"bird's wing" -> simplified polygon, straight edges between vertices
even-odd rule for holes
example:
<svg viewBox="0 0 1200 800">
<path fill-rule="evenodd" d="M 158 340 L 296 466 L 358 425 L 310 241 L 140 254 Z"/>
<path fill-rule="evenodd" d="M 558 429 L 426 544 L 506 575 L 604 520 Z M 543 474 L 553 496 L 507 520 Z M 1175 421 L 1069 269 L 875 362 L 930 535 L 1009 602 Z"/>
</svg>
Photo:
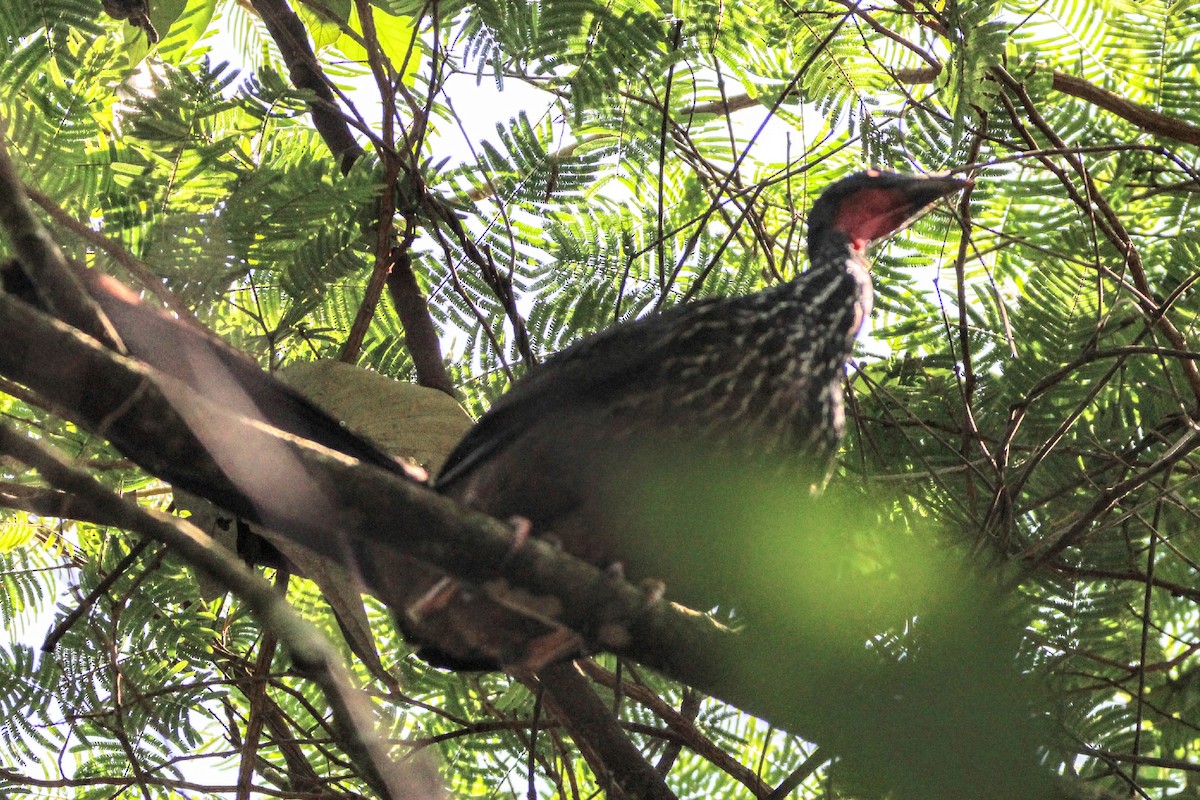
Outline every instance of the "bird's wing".
<svg viewBox="0 0 1200 800">
<path fill-rule="evenodd" d="M 540 421 L 561 413 L 563 409 L 602 408 L 612 403 L 617 396 L 637 391 L 638 384 L 653 384 L 653 378 L 663 366 L 664 348 L 669 346 L 676 318 L 725 299 L 713 298 L 670 309 L 659 314 L 601 332 L 554 355 L 501 396 L 452 451 L 436 481 L 437 487 L 445 489 L 472 472 Z"/>
</svg>

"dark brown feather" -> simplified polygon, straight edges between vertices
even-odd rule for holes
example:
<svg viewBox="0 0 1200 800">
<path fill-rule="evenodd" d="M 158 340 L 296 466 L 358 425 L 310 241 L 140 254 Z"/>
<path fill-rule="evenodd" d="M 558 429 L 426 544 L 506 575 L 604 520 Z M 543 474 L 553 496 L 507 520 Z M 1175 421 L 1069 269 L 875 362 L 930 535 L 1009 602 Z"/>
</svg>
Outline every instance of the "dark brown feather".
<svg viewBox="0 0 1200 800">
<path fill-rule="evenodd" d="M 782 469 L 781 477 L 807 489 L 822 484 L 843 433 L 842 380 L 858 331 L 871 310 L 872 288 L 863 249 L 868 242 L 899 229 L 938 199 L 966 185 L 952 178 L 925 178 L 872 171 L 856 174 L 829 187 L 814 206 L 809 221 L 810 269 L 791 281 L 748 296 L 704 300 L 603 331 L 554 356 L 501 397 L 451 454 L 435 484 L 439 490 L 496 517 L 525 517 L 536 534 L 552 537 L 571 553 L 600 564 L 620 563 L 631 579 L 665 579 L 668 597 L 702 609 L 730 602 L 710 576 L 670 574 L 670 564 L 639 560 L 655 527 L 640 517 L 636 499 L 641 483 L 665 477 L 680 460 L 701 457 L 733 470 L 764 466 Z M 437 615 L 421 615 L 411 632 L 435 647 L 430 656 L 458 666 L 523 658 L 519 652 L 468 653 L 440 647 Z"/>
</svg>

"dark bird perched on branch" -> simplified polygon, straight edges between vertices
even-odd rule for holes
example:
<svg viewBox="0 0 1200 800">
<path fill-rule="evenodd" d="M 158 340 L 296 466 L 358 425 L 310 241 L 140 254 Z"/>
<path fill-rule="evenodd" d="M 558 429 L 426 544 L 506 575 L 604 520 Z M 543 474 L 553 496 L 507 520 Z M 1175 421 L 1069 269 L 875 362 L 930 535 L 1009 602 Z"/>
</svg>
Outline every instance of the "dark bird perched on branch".
<svg viewBox="0 0 1200 800">
<path fill-rule="evenodd" d="M 457 446 L 436 482 L 438 490 L 494 516 L 522 518 L 536 534 L 557 539 L 570 553 L 603 565 L 621 564 L 631 578 L 664 580 L 668 597 L 699 608 L 734 602 L 722 585 L 728 565 L 699 577 L 660 555 L 663 533 L 640 513 L 639 492 L 645 483 L 663 483 L 677 465 L 713 458 L 725 469 L 789 466 L 781 476 L 802 487 L 823 482 L 843 430 L 842 379 L 857 333 L 871 308 L 872 291 L 864 252 L 869 242 L 893 232 L 966 181 L 865 172 L 837 182 L 819 198 L 809 217 L 810 269 L 792 281 L 746 297 L 703 300 L 605 331 L 557 354 L 504 395 Z M 461 668 L 530 667 L 578 654 L 583 641 L 557 621 L 554 605 L 496 585 L 466 586 L 426 563 L 405 556 L 402 566 L 380 573 L 369 553 L 362 552 L 356 567 L 397 612 L 401 627 L 433 663 Z M 79 270 L 85 290 L 109 318 L 130 354 L 245 416 L 407 476 L 401 464 L 213 337 L 139 303 L 110 278 Z M 0 270 L 4 288 L 41 305 L 35 285 L 15 262 Z M 230 509 L 254 504 L 240 487 L 221 486 Z M 191 474 L 160 463 L 156 474 L 187 487 Z M 583 631 L 585 640 L 595 642 L 598 631 Z"/>
<path fill-rule="evenodd" d="M 707 580 L 673 574 L 660 562 L 639 563 L 637 554 L 653 547 L 654 527 L 638 517 L 636 484 L 696 455 L 734 468 L 785 465 L 798 485 L 819 486 L 827 475 L 844 429 L 842 381 L 856 337 L 871 309 L 873 293 L 865 249 L 870 242 L 897 231 L 940 199 L 967 185 L 967 180 L 865 171 L 832 184 L 815 203 L 808 222 L 809 269 L 793 280 L 744 297 L 706 299 L 606 330 L 555 355 L 502 396 L 452 452 L 435 483 L 439 490 L 497 518 L 516 518 L 536 534 L 556 538 L 568 552 L 601 564 L 619 564 L 634 579 L 664 579 L 668 597 L 704 609 L 730 600 L 712 593 Z M 485 612 L 456 613 L 477 599 L 452 588 L 413 609 L 409 622 L 418 641 L 435 642 L 462 623 L 475 628 L 459 641 L 443 638 L 432 658 L 457 666 L 470 665 L 472 641 L 503 625 L 474 620 Z M 538 661 L 537 654 L 509 654 L 516 661 Z"/>
</svg>

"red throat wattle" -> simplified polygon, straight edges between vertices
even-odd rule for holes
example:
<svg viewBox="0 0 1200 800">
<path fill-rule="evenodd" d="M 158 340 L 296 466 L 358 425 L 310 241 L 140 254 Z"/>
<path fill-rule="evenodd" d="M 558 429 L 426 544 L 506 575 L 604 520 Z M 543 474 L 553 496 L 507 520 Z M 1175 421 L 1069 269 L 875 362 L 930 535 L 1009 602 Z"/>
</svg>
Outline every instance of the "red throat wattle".
<svg viewBox="0 0 1200 800">
<path fill-rule="evenodd" d="M 863 251 L 869 242 L 887 235 L 904 224 L 912 213 L 911 205 L 901 192 L 888 189 L 862 189 L 841 204 L 834 219 L 834 227 L 846 234 L 855 250 Z"/>
</svg>

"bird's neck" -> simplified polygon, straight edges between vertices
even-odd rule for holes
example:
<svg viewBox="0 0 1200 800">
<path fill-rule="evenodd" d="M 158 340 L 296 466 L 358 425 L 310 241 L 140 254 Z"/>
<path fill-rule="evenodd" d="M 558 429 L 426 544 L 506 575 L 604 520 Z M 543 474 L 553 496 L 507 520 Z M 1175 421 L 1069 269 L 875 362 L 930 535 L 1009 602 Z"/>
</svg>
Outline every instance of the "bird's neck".
<svg viewBox="0 0 1200 800">
<path fill-rule="evenodd" d="M 800 280 L 814 288 L 821 287 L 812 298 L 819 305 L 829 305 L 827 311 L 838 316 L 849 313 L 849 317 L 844 319 L 847 335 L 855 337 L 870 314 L 873 306 L 873 288 L 868 263 L 863 249 L 855 246 L 844 233 L 832 230 L 810 246 L 810 267 Z"/>
<path fill-rule="evenodd" d="M 856 250 L 847 260 L 845 265 L 846 271 L 853 279 L 859 288 L 855 305 L 855 315 L 851 326 L 852 336 L 857 336 L 866 320 L 870 317 L 873 307 L 873 285 L 867 261 L 863 252 Z"/>
</svg>

